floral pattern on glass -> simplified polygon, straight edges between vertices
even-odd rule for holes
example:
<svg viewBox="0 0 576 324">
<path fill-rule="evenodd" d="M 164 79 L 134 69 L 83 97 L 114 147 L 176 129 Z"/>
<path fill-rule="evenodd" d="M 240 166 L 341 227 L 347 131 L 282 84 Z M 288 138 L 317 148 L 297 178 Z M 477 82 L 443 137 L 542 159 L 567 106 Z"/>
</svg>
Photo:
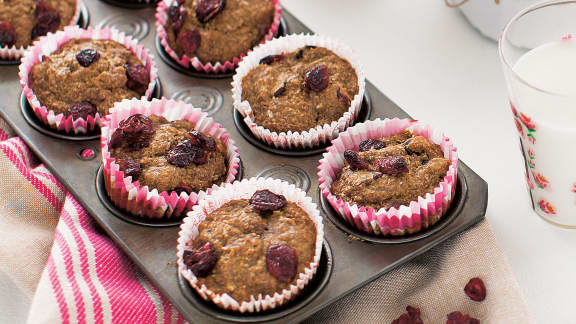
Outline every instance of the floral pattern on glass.
<svg viewBox="0 0 576 324">
<path fill-rule="evenodd" d="M 556 213 L 556 208 L 549 202 L 543 199 L 540 199 L 538 203 L 538 207 L 545 213 L 551 215 L 557 214 Z"/>
</svg>

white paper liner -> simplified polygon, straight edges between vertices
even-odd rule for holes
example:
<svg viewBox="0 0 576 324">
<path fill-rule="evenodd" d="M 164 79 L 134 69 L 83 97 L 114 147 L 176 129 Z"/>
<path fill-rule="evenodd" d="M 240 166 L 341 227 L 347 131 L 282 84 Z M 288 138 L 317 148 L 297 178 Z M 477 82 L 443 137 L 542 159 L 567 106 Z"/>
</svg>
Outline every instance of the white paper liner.
<svg viewBox="0 0 576 324">
<path fill-rule="evenodd" d="M 453 198 L 457 181 L 458 161 L 457 151 L 452 141 L 442 133 L 435 130 L 428 125 L 413 120 L 393 118 L 395 119 L 378 119 L 357 124 L 341 134 L 332 144 L 319 162 L 318 172 L 319 186 L 321 192 L 336 212 L 346 221 L 359 230 L 372 234 L 383 236 L 391 235 L 398 236 L 415 233 L 436 223 L 446 212 L 449 208 Z M 451 163 L 446 175 L 433 192 L 412 202 L 408 206 L 403 205 L 398 208 L 393 207 L 387 210 L 383 208 L 377 210 L 363 206 L 353 205 L 335 196 L 331 191 L 331 187 L 345 163 L 344 151 L 348 149 L 358 151 L 359 145 L 363 140 L 384 137 L 399 133 L 405 129 L 409 129 L 416 135 L 420 135 L 441 146 L 445 158 L 449 159 Z"/>
<path fill-rule="evenodd" d="M 311 198 L 306 196 L 306 193 L 293 185 L 277 179 L 267 178 L 249 178 L 216 188 L 199 202 L 184 220 L 179 234 L 177 252 L 179 272 L 202 297 L 213 302 L 224 309 L 238 311 L 242 313 L 249 312 L 259 312 L 281 306 L 296 296 L 305 287 L 315 274 L 318 268 L 322 249 L 323 235 L 323 223 L 316 204 L 312 202 Z M 205 217 L 230 200 L 249 199 L 255 191 L 267 189 L 277 194 L 284 195 L 288 201 L 295 203 L 304 210 L 315 224 L 317 233 L 313 260 L 304 272 L 298 274 L 296 283 L 281 292 L 277 292 L 273 296 L 265 295 L 252 296 L 249 301 L 237 301 L 227 294 L 217 294 L 209 289 L 204 285 L 198 286 L 198 280 L 191 270 L 187 268 L 183 261 L 183 253 L 198 235 L 198 227 Z"/>
<path fill-rule="evenodd" d="M 274 39 L 257 47 L 246 56 L 239 65 L 233 78 L 232 87 L 233 105 L 242 115 L 246 124 L 255 136 L 269 145 L 279 148 L 287 149 L 310 148 L 329 142 L 353 123 L 361 109 L 365 88 L 365 74 L 358 58 L 351 48 L 339 42 L 320 35 L 298 34 Z M 298 132 L 285 132 L 277 133 L 256 124 L 250 103 L 246 100 L 242 101 L 242 79 L 254 68 L 260 64 L 260 60 L 266 56 L 292 52 L 304 46 L 314 46 L 327 48 L 350 63 L 357 73 L 359 92 L 352 98 L 350 107 L 339 119 L 328 124 L 319 125 L 306 131 Z"/>
<path fill-rule="evenodd" d="M 102 28 L 93 28 L 83 29 L 76 26 L 68 26 L 64 30 L 42 37 L 33 44 L 28 50 L 22 59 L 19 69 L 20 82 L 24 93 L 28 101 L 38 118 L 45 124 L 51 128 L 64 133 L 84 134 L 92 130 L 101 123 L 102 116 L 98 113 L 93 117 L 89 115 L 87 119 L 81 118 L 74 120 L 70 114 L 67 118 L 63 113 L 57 113 L 41 104 L 29 85 L 29 75 L 34 65 L 40 63 L 44 55 L 49 55 L 57 50 L 64 44 L 73 39 L 85 39 L 112 40 L 124 45 L 128 49 L 140 60 L 149 71 L 150 82 L 142 99 L 151 99 L 158 76 L 158 71 L 150 51 L 130 36 L 128 36 L 116 29 L 108 27 Z"/>
<path fill-rule="evenodd" d="M 175 218 L 184 216 L 197 202 L 204 195 L 211 192 L 211 187 L 204 191 L 188 193 L 183 192 L 179 194 L 174 191 L 166 192 L 140 185 L 138 181 L 132 182 L 132 176 L 125 177 L 115 160 L 109 153 L 109 140 L 121 121 L 135 114 L 142 114 L 146 116 L 154 115 L 163 116 L 169 121 L 178 120 L 187 120 L 193 123 L 195 129 L 220 139 L 227 148 L 227 174 L 224 182 L 234 182 L 240 167 L 240 158 L 237 148 L 227 132 L 221 125 L 215 122 L 199 109 L 180 101 L 163 99 L 150 101 L 139 99 L 124 100 L 115 104 L 110 113 L 103 121 L 102 126 L 101 146 L 103 170 L 106 188 L 110 198 L 117 207 L 137 216 L 156 219 L 163 218 Z"/>
<path fill-rule="evenodd" d="M 6 46 L 0 46 L 0 60 L 6 60 L 15 61 L 21 58 L 25 53 L 29 46 L 24 46 L 18 47 L 14 45 L 10 47 Z M 75 13 L 70 21 L 66 26 L 71 26 L 79 24 L 79 19 L 81 11 L 81 7 L 83 2 L 81 0 L 77 0 L 76 3 Z M 30 46 L 34 44 L 34 41 Z M 47 34 L 52 34 L 51 32 Z"/>
</svg>

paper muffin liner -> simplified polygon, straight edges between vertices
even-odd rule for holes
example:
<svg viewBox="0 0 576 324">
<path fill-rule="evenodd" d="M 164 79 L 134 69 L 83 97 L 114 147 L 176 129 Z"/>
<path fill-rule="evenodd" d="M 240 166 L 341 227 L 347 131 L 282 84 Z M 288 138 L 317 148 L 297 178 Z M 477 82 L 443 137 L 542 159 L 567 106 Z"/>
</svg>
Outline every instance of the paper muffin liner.
<svg viewBox="0 0 576 324">
<path fill-rule="evenodd" d="M 29 46 L 24 46 L 18 47 L 14 45 L 10 47 L 6 46 L 0 46 L 0 60 L 4 60 L 15 61 L 20 59 L 25 53 Z M 76 3 L 75 13 L 70 21 L 67 26 L 77 25 L 79 22 L 82 0 L 77 0 Z M 52 34 L 51 32 L 47 35 Z"/>
<path fill-rule="evenodd" d="M 436 223 L 448 210 L 453 198 L 457 181 L 458 161 L 457 151 L 452 141 L 442 133 L 434 130 L 428 125 L 409 119 L 378 119 L 357 124 L 341 134 L 332 144 L 319 162 L 318 171 L 319 187 L 323 195 L 338 214 L 346 221 L 359 230 L 369 233 L 382 236 L 398 236 L 415 233 Z M 387 210 L 383 208 L 376 210 L 371 207 L 353 205 L 335 196 L 331 191 L 331 187 L 345 163 L 344 151 L 348 149 L 358 151 L 360 142 L 367 139 L 386 137 L 399 133 L 405 129 L 409 129 L 416 135 L 423 136 L 441 147 L 445 157 L 452 162 L 444 178 L 432 192 L 411 202 L 408 206 L 403 205 L 398 208 L 393 207 Z"/>
<path fill-rule="evenodd" d="M 211 73 L 215 74 L 233 71 L 235 68 L 246 54 L 245 52 L 239 56 L 234 58 L 230 61 L 212 63 L 210 62 L 204 63 L 197 57 L 190 57 L 186 55 L 179 57 L 177 53 L 172 49 L 168 41 L 167 31 L 165 26 L 168 20 L 168 16 L 167 11 L 170 6 L 175 0 L 163 0 L 158 3 L 155 16 L 156 18 L 156 24 L 157 36 L 159 37 L 161 45 L 169 56 L 180 65 L 186 68 L 192 67 L 198 71 L 206 73 Z M 263 43 L 274 38 L 278 30 L 280 25 L 282 8 L 279 0 L 272 0 L 275 6 L 275 10 L 272 24 L 267 33 L 261 42 Z"/>
<path fill-rule="evenodd" d="M 245 123 L 254 135 L 262 141 L 271 146 L 284 149 L 312 148 L 324 144 L 337 137 L 339 133 L 343 131 L 353 123 L 361 109 L 365 88 L 365 75 L 364 70 L 357 56 L 351 48 L 339 42 L 320 35 L 298 34 L 278 38 L 261 45 L 257 47 L 246 56 L 239 65 L 233 78 L 232 86 L 233 106 L 242 114 Z M 348 61 L 356 71 L 359 91 L 352 99 L 349 108 L 337 121 L 333 121 L 329 124 L 319 125 L 306 131 L 296 132 L 292 131 L 277 133 L 258 125 L 255 121 L 254 114 L 249 102 L 242 99 L 242 79 L 254 68 L 260 64 L 260 60 L 266 56 L 292 52 L 304 46 L 314 46 L 326 48 Z"/>
<path fill-rule="evenodd" d="M 131 176 L 125 177 L 109 150 L 109 140 L 121 121 L 135 114 L 142 114 L 146 116 L 154 115 L 163 116 L 169 121 L 180 120 L 188 120 L 194 124 L 194 129 L 203 132 L 220 139 L 227 148 L 227 172 L 225 182 L 233 182 L 238 174 L 240 166 L 240 157 L 234 142 L 226 130 L 200 109 L 180 101 L 163 99 L 150 101 L 139 99 L 124 100 L 116 103 L 107 116 L 103 120 L 101 142 L 102 161 L 105 184 L 109 197 L 117 207 L 136 216 L 152 219 L 171 219 L 181 217 L 194 206 L 203 195 L 212 191 L 211 187 L 204 191 L 188 193 L 184 192 L 178 193 L 174 191 L 163 191 L 159 193 L 157 189 L 142 185 L 137 181 L 133 181 Z"/>
<path fill-rule="evenodd" d="M 142 99 L 151 99 L 158 76 L 157 68 L 150 51 L 131 37 L 113 28 L 94 28 L 82 29 L 77 26 L 68 26 L 64 30 L 42 37 L 33 44 L 26 52 L 21 62 L 19 69 L 20 82 L 24 93 L 35 114 L 44 124 L 53 129 L 65 133 L 84 134 L 92 130 L 101 123 L 103 117 L 98 112 L 94 117 L 90 116 L 86 119 L 80 118 L 73 120 L 71 115 L 67 117 L 62 113 L 57 113 L 41 104 L 29 85 L 29 75 L 34 65 L 41 62 L 44 55 L 49 55 L 57 50 L 64 44 L 73 39 L 113 40 L 126 46 L 146 67 L 149 71 L 150 78 L 150 82 Z"/>
<path fill-rule="evenodd" d="M 279 179 L 265 178 L 249 178 L 216 188 L 199 202 L 184 220 L 179 233 L 177 252 L 179 272 L 205 300 L 210 300 L 223 309 L 250 313 L 268 310 L 281 306 L 298 295 L 314 276 L 319 265 L 321 255 L 323 238 L 323 223 L 317 206 L 305 192 L 293 185 Z M 191 243 L 199 235 L 198 227 L 207 215 L 219 208 L 225 203 L 233 200 L 244 199 L 249 199 L 255 191 L 267 189 L 277 194 L 284 195 L 287 201 L 294 202 L 305 211 L 316 226 L 316 237 L 314 257 L 311 263 L 306 267 L 304 271 L 298 274 L 296 284 L 292 284 L 289 288 L 271 295 L 264 295 L 253 296 L 247 301 L 237 301 L 227 294 L 218 294 L 208 289 L 205 285 L 199 286 L 197 277 L 186 266 L 183 261 L 183 252 L 189 248 Z"/>
</svg>

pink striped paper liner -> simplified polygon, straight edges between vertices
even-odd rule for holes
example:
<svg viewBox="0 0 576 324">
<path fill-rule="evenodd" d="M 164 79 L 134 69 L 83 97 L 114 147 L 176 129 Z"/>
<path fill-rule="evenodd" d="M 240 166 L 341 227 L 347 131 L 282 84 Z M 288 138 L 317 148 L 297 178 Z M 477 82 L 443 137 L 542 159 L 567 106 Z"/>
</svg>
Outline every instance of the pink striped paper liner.
<svg viewBox="0 0 576 324">
<path fill-rule="evenodd" d="M 0 46 L 0 60 L 17 60 L 21 58 L 25 53 L 29 46 L 16 47 L 15 45 L 10 47 L 6 46 Z M 76 7 L 75 12 L 71 20 L 68 25 L 70 26 L 77 25 L 79 21 L 79 17 L 81 12 L 80 10 L 82 2 L 81 0 L 76 0 Z M 33 45 L 36 41 L 31 44 Z M 52 34 L 51 32 L 47 34 Z"/>
<path fill-rule="evenodd" d="M 179 194 L 174 191 L 163 191 L 159 193 L 157 189 L 142 185 L 137 181 L 133 182 L 131 176 L 125 177 L 109 150 L 109 140 L 121 121 L 135 114 L 164 116 L 168 121 L 181 120 L 187 120 L 193 123 L 195 129 L 220 139 L 227 148 L 227 173 L 225 182 L 233 182 L 238 174 L 240 163 L 240 157 L 236 146 L 226 129 L 216 122 L 200 109 L 180 101 L 163 99 L 150 101 L 139 99 L 124 100 L 116 103 L 103 121 L 102 126 L 101 146 L 103 170 L 106 188 L 110 198 L 117 207 L 134 215 L 146 218 L 177 218 L 182 216 L 194 206 L 202 196 L 212 191 L 211 187 L 204 191 L 189 193 L 183 192 Z"/>
<path fill-rule="evenodd" d="M 179 272 L 204 299 L 210 300 L 220 307 L 229 310 L 238 311 L 242 313 L 250 313 L 263 311 L 279 307 L 297 296 L 313 277 L 318 269 L 322 248 L 322 243 L 324 234 L 322 219 L 316 204 L 300 189 L 282 180 L 269 178 L 251 178 L 233 182 L 232 184 L 228 183 L 216 188 L 202 199 L 193 209 L 184 220 L 179 233 L 177 252 Z M 199 286 L 197 278 L 192 271 L 187 268 L 183 261 L 183 254 L 198 235 L 198 226 L 208 215 L 230 200 L 249 199 L 255 191 L 267 189 L 277 194 L 281 194 L 289 201 L 295 203 L 305 211 L 316 226 L 316 233 L 315 252 L 312 262 L 305 268 L 304 272 L 299 273 L 295 284 L 286 289 L 271 296 L 265 295 L 251 296 L 250 300 L 244 301 L 237 301 L 227 294 L 218 294 L 208 289 L 205 285 Z"/>
<path fill-rule="evenodd" d="M 286 149 L 311 148 L 324 144 L 337 137 L 339 133 L 343 131 L 353 123 L 361 109 L 365 88 L 365 73 L 358 57 L 351 48 L 335 40 L 319 35 L 297 34 L 277 38 L 258 46 L 245 57 L 239 65 L 233 78 L 232 87 L 233 107 L 242 114 L 245 123 L 256 137 L 270 146 Z M 254 68 L 260 64 L 260 60 L 266 56 L 292 52 L 305 46 L 314 46 L 327 48 L 350 63 L 357 73 L 359 92 L 353 97 L 349 109 L 337 121 L 333 121 L 329 124 L 319 125 L 306 131 L 298 132 L 285 132 L 277 133 L 258 125 L 255 121 L 254 114 L 249 102 L 242 99 L 242 79 Z"/>
<path fill-rule="evenodd" d="M 332 144 L 319 162 L 318 171 L 319 187 L 323 195 L 338 214 L 346 221 L 359 230 L 372 234 L 383 236 L 400 236 L 415 233 L 436 223 L 448 210 L 454 195 L 457 177 L 458 163 L 457 151 L 452 141 L 442 133 L 436 131 L 428 125 L 413 120 L 393 118 L 395 119 L 378 119 L 357 124 L 341 134 Z M 387 210 L 383 208 L 378 210 L 372 208 L 349 203 L 335 196 L 331 191 L 331 187 L 345 163 L 343 155 L 346 149 L 358 151 L 360 142 L 367 139 L 379 138 L 399 133 L 405 129 L 409 129 L 416 135 L 424 136 L 441 147 L 445 157 L 451 161 L 450 167 L 445 176 L 433 192 L 412 202 L 408 206 L 404 205 L 398 208 L 393 207 Z"/>
<path fill-rule="evenodd" d="M 163 0 L 157 4 L 157 10 L 155 15 L 156 21 L 157 36 L 159 37 L 161 45 L 169 56 L 179 64 L 186 68 L 192 67 L 198 71 L 206 73 L 213 73 L 215 74 L 228 72 L 233 70 L 239 63 L 246 54 L 244 53 L 238 57 L 233 58 L 232 61 L 218 62 L 214 63 L 210 62 L 205 63 L 200 61 L 199 57 L 190 57 L 186 55 L 179 57 L 177 53 L 172 49 L 168 41 L 166 26 L 168 19 L 167 11 L 170 6 L 175 0 Z M 266 35 L 264 37 L 261 43 L 263 43 L 274 38 L 278 30 L 280 24 L 282 8 L 279 0 L 273 0 L 275 7 L 275 11 L 272 24 Z"/>
<path fill-rule="evenodd" d="M 20 82 L 24 93 L 35 114 L 44 124 L 57 131 L 67 133 L 84 134 L 92 130 L 102 122 L 102 117 L 98 112 L 94 117 L 90 116 L 86 119 L 80 118 L 73 120 L 71 115 L 67 117 L 62 113 L 57 113 L 41 104 L 33 91 L 29 86 L 29 75 L 34 65 L 40 63 L 44 55 L 48 55 L 56 51 L 64 44 L 73 39 L 83 39 L 112 40 L 124 45 L 140 59 L 149 71 L 150 77 L 150 82 L 144 96 L 141 98 L 151 99 L 158 76 L 157 68 L 150 51 L 131 37 L 113 28 L 94 28 L 82 29 L 77 26 L 68 26 L 64 30 L 42 37 L 29 48 L 22 59 L 19 69 Z"/>
</svg>

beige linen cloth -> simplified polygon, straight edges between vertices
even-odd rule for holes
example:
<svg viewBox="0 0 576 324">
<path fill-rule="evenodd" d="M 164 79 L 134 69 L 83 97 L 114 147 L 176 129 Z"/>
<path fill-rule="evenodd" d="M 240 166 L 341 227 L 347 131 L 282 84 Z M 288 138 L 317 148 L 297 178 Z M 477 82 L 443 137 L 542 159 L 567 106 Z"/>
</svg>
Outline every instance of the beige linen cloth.
<svg viewBox="0 0 576 324">
<path fill-rule="evenodd" d="M 42 165 L 37 165 L 23 143 L 13 135 L 5 123 L 0 121 L 0 323 L 58 323 L 62 322 L 141 323 L 178 323 L 184 320 L 167 301 L 97 227 L 91 233 L 93 222 L 82 221 L 81 206 L 77 206 L 78 214 L 64 210 L 75 201 Z M 461 311 L 479 319 L 484 323 L 532 323 L 528 312 L 502 249 L 498 246 L 488 223 L 484 220 L 476 226 L 376 280 L 311 317 L 306 323 L 389 323 L 403 313 L 407 304 L 421 308 L 423 323 L 445 323 L 447 314 L 453 311 Z M 98 235 L 92 242 L 105 242 L 118 259 L 108 260 L 113 266 L 104 273 L 119 269 L 125 271 L 112 278 L 123 278 L 118 283 L 106 281 L 107 277 L 98 275 L 98 270 L 108 261 L 95 259 L 89 266 L 96 266 L 94 273 L 86 275 L 82 266 L 82 249 L 79 260 L 73 252 L 57 254 L 56 247 L 67 239 L 67 229 L 62 223 L 65 215 L 68 222 L 80 221 L 74 228 L 84 229 L 88 235 Z M 487 299 L 481 303 L 472 301 L 464 294 L 463 287 L 471 277 L 481 277 L 487 285 Z M 58 276 L 59 262 L 72 264 L 59 281 L 51 276 L 51 268 Z M 41 186 L 54 194 L 49 199 L 37 189 Z M 137 290 L 142 287 L 146 297 L 135 302 L 138 295 Z M 78 278 L 79 285 L 70 284 L 66 278 Z M 87 283 L 96 282 L 103 287 L 82 284 L 84 275 Z M 76 302 L 63 309 L 62 303 L 66 304 L 67 298 Z M 72 255 L 72 259 L 59 261 L 62 256 Z M 96 252 L 105 247 L 96 246 Z M 59 292 L 63 299 L 57 302 Z M 150 308 L 142 309 L 149 302 Z"/>
</svg>

